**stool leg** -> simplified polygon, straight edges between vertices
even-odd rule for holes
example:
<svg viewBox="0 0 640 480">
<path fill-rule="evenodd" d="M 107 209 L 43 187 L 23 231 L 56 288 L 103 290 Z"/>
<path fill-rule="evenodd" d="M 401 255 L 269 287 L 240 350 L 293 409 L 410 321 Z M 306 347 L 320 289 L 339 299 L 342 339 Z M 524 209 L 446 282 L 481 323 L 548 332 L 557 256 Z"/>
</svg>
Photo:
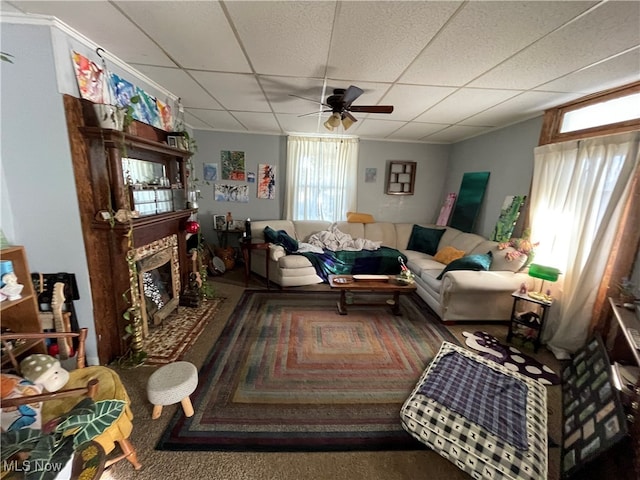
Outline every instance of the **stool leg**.
<svg viewBox="0 0 640 480">
<path fill-rule="evenodd" d="M 156 419 L 159 418 L 162 412 L 163 406 L 161 405 L 154 405 L 152 415 L 152 419 Z"/>
<path fill-rule="evenodd" d="M 190 417 L 194 415 L 194 411 L 190 398 L 188 396 L 181 400 L 181 402 L 184 413 L 186 417 Z"/>
<path fill-rule="evenodd" d="M 136 471 L 142 467 L 137 458 L 137 454 L 134 448 L 129 439 L 123 439 L 118 441 L 125 457 L 132 465 Z"/>
</svg>

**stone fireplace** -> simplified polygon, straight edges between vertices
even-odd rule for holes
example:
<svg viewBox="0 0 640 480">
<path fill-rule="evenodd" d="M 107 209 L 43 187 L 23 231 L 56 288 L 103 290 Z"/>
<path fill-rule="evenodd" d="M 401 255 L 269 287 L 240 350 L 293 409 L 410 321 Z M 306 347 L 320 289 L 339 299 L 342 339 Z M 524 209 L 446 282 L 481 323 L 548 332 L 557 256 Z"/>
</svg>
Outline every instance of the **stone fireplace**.
<svg viewBox="0 0 640 480">
<path fill-rule="evenodd" d="M 178 250 L 178 236 L 174 234 L 134 249 L 131 257 L 136 263 L 138 277 L 140 309 L 143 338 L 148 335 L 150 321 L 154 325 L 159 325 L 171 313 L 176 309 L 179 303 L 179 297 L 181 285 L 180 276 L 180 260 Z"/>
</svg>

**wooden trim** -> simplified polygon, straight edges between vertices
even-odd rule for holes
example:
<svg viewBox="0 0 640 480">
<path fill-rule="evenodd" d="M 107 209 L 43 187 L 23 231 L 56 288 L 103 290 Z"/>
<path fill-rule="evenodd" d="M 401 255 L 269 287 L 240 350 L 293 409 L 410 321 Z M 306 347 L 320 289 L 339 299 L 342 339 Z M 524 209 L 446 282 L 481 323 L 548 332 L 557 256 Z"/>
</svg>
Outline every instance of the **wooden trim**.
<svg viewBox="0 0 640 480">
<path fill-rule="evenodd" d="M 640 92 L 640 81 L 585 96 L 575 101 L 566 103 L 545 111 L 539 142 L 539 146 L 559 142 L 620 133 L 629 131 L 640 130 L 640 118 L 571 132 L 560 133 L 563 118 L 566 113 L 595 104 Z"/>
</svg>

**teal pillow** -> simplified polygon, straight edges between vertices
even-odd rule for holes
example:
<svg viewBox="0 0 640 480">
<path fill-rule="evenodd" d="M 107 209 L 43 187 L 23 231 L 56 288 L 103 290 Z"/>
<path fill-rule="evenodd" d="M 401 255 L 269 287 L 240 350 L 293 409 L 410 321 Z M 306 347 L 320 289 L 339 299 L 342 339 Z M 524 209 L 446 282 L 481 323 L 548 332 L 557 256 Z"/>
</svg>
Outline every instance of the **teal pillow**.
<svg viewBox="0 0 640 480">
<path fill-rule="evenodd" d="M 276 244 L 280 245 L 284 248 L 287 253 L 292 253 L 297 251 L 299 247 L 297 240 L 288 235 L 286 231 L 284 230 L 275 231 L 275 230 L 268 226 L 264 228 L 264 237 L 267 242 Z"/>
<path fill-rule="evenodd" d="M 407 247 L 407 249 L 421 252 L 430 255 L 434 255 L 437 251 L 440 240 L 446 229 L 434 229 L 420 226 L 414 224 L 412 230 Z"/>
<path fill-rule="evenodd" d="M 459 270 L 488 271 L 492 261 L 492 254 L 490 250 L 487 254 L 472 254 L 450 262 L 442 271 L 436 279 L 441 280 L 444 274 L 449 271 Z"/>
</svg>

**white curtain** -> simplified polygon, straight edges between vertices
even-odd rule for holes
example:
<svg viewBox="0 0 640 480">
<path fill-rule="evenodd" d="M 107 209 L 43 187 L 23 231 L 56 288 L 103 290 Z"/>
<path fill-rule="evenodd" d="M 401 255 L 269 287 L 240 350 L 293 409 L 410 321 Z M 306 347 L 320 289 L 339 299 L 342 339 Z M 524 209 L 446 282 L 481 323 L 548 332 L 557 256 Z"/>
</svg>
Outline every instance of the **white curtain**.
<svg viewBox="0 0 640 480">
<path fill-rule="evenodd" d="M 288 136 L 286 177 L 285 218 L 291 220 L 323 220 L 333 222 L 346 219 L 346 212 L 355 210 L 357 198 L 357 183 L 358 139 L 354 137 L 329 137 L 295 136 Z"/>
<path fill-rule="evenodd" d="M 535 263 L 559 268 L 562 272 L 559 291 L 554 288 L 556 303 L 552 308 L 543 335 L 543 341 L 558 358 L 566 358 L 586 343 L 595 298 L 606 264 L 624 204 L 629 194 L 632 175 L 639 162 L 638 145 L 640 131 L 590 139 L 536 147 L 531 197 L 531 221 L 532 239 L 541 243 L 536 250 Z"/>
</svg>

